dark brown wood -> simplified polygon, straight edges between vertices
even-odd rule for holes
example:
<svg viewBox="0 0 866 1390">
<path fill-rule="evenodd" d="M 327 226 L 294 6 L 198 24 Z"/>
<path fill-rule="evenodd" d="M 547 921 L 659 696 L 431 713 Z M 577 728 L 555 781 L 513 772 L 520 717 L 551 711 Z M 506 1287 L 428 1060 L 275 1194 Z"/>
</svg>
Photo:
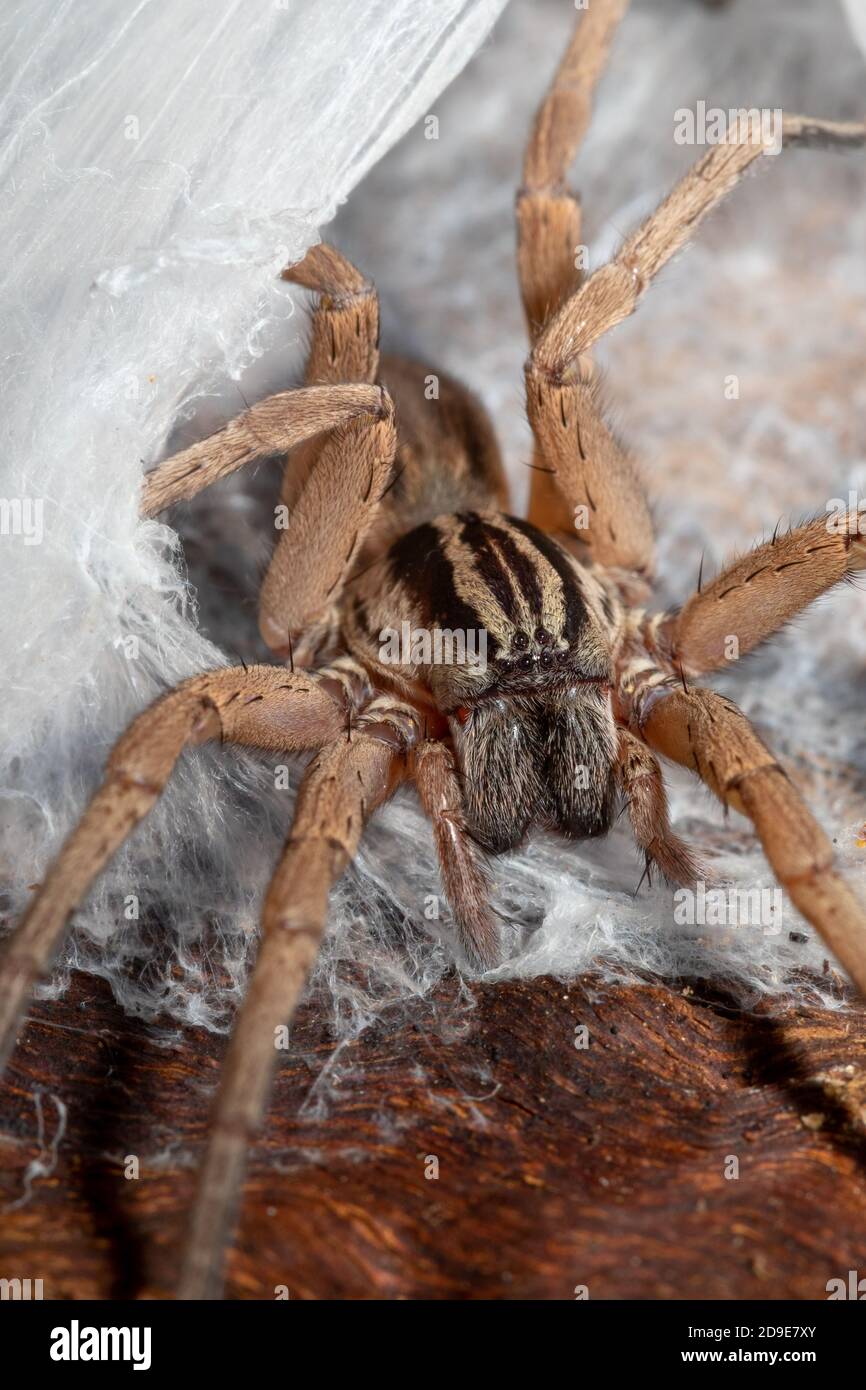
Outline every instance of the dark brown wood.
<svg viewBox="0 0 866 1390">
<path fill-rule="evenodd" d="M 322 1087 L 323 1104 L 304 1102 L 333 1049 L 315 1002 L 302 1009 L 278 1078 L 268 1127 L 252 1158 L 238 1243 L 229 1263 L 229 1297 L 272 1299 L 281 1284 L 293 1298 L 573 1298 L 576 1285 L 587 1285 L 591 1298 L 824 1298 L 828 1279 L 866 1268 L 866 1185 L 863 1142 L 866 1117 L 866 1009 L 743 1017 L 722 998 L 659 987 L 628 989 L 540 980 L 473 987 L 474 1007 L 467 1009 L 453 979 L 435 997 L 373 1027 L 339 1055 L 338 1082 Z M 224 1041 L 192 1030 L 168 1046 L 119 1011 L 101 982 L 77 975 L 63 1000 L 36 1003 L 0 1094 L 1 1277 L 43 1278 L 45 1297 L 169 1296 Z M 54 1164 L 49 1151 L 59 1123 L 54 1096 L 69 1109 Z M 40 1157 L 47 1174 L 35 1176 L 25 1201 L 27 1166 Z M 122 1176 L 128 1154 L 141 1160 L 138 1180 Z M 43 1142 L 37 1142 L 36 1090 L 45 1116 Z M 428 1155 L 439 1159 L 439 1179 L 424 1178 Z M 589 1047 L 577 1049 L 575 1028 L 589 1028 Z M 725 1178 L 730 1155 L 739 1160 L 739 1178 Z"/>
</svg>

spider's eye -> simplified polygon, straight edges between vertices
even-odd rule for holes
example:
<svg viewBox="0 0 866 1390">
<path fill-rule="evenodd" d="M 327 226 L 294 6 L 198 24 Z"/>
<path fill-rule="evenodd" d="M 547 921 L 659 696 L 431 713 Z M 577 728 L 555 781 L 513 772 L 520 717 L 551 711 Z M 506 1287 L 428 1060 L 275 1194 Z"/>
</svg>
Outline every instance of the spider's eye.
<svg viewBox="0 0 866 1390">
<path fill-rule="evenodd" d="M 460 705 L 455 708 L 454 712 L 454 716 L 461 725 L 465 725 L 468 721 L 470 716 L 470 711 L 468 707 L 464 705 Z"/>
</svg>

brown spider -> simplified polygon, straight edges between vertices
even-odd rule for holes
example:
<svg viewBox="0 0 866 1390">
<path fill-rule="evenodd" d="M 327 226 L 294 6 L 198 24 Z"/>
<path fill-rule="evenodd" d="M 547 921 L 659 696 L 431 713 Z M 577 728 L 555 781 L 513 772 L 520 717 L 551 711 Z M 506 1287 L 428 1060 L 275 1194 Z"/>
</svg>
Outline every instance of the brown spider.
<svg viewBox="0 0 866 1390">
<path fill-rule="evenodd" d="M 142 513 L 149 517 L 263 455 L 292 453 L 281 495 L 288 516 L 261 591 L 260 626 L 269 648 L 290 664 L 218 670 L 187 680 L 140 715 L 112 750 L 105 778 L 8 946 L 0 981 L 3 1056 L 10 1050 L 32 986 L 54 956 L 70 911 L 160 793 L 183 746 L 216 736 L 281 755 L 315 749 L 301 783 L 292 830 L 267 893 L 257 962 L 227 1055 L 180 1283 L 182 1297 L 218 1296 L 250 1141 L 266 1110 L 277 1030 L 290 1018 L 310 972 L 325 927 L 329 890 L 357 850 L 365 821 L 402 781 L 411 777 L 432 823 L 446 889 L 466 952 L 477 966 L 498 959 L 479 848 L 496 853 L 516 845 L 531 825 L 548 825 L 573 838 L 606 833 L 618 793 L 624 793 L 636 842 L 663 874 L 680 883 L 695 880 L 698 865 L 669 827 L 659 753 L 695 771 L 721 800 L 750 816 L 778 878 L 862 990 L 866 991 L 866 915 L 834 868 L 832 847 L 773 755 L 731 701 L 688 682 L 752 650 L 819 595 L 866 565 L 866 541 L 857 523 L 829 528 L 826 516 L 775 537 L 732 564 L 676 612 L 647 614 L 654 553 L 650 513 L 635 465 L 602 418 L 589 352 L 594 342 L 633 311 L 656 274 L 769 145 L 746 116 L 706 153 L 609 263 L 585 279 L 575 265 L 581 210 L 564 179 L 589 120 L 592 96 L 626 0 L 593 0 L 566 52 L 530 133 L 517 209 L 519 278 L 532 347 L 526 368 L 527 407 L 535 443 L 529 521 L 506 515 L 506 489 L 493 429 L 481 405 L 457 382 L 378 352 L 378 304 L 374 288 L 331 247 L 317 246 L 284 277 L 317 293 L 305 387 L 263 400 L 214 435 L 160 464 L 145 480 Z M 488 661 L 446 663 L 421 644 L 392 661 L 383 650 L 383 629 L 440 637 L 479 632 L 488 642 Z M 866 127 L 787 116 L 781 134 L 787 143 L 863 144 Z"/>
</svg>

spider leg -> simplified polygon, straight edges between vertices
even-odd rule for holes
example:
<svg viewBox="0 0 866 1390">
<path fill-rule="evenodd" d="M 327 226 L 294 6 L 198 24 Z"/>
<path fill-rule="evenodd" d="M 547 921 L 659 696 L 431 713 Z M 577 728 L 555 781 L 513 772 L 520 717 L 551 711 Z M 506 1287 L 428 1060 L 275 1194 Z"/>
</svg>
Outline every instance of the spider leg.
<svg viewBox="0 0 866 1390">
<path fill-rule="evenodd" d="M 301 263 L 286 270 L 282 277 L 317 293 L 306 372 L 308 385 L 380 380 L 393 399 L 398 426 L 397 453 L 363 562 L 385 536 L 390 541 L 422 521 L 451 510 L 505 508 L 508 498 L 497 439 L 485 407 L 462 383 L 430 365 L 379 352 L 379 307 L 375 287 L 334 248 L 323 244 L 312 249 Z M 285 469 L 282 501 L 293 508 L 322 452 L 323 440 L 313 440 L 294 451 Z M 278 569 L 286 555 L 286 592 L 296 583 L 296 553 L 278 546 L 272 562 Z M 276 573 L 265 581 L 276 588 L 283 582 Z"/>
<path fill-rule="evenodd" d="M 523 184 L 517 195 L 518 271 L 529 336 L 532 341 L 554 313 L 583 280 L 580 261 L 581 209 L 579 198 L 566 185 L 567 174 L 589 125 L 595 88 L 605 67 L 611 43 L 629 0 L 595 0 L 578 20 L 571 39 L 536 115 L 526 148 L 523 165 Z"/>
<path fill-rule="evenodd" d="M 673 832 L 669 825 L 666 793 L 660 764 L 649 747 L 626 729 L 620 729 L 617 777 L 627 803 L 629 818 L 636 842 L 669 882 L 687 886 L 707 877 L 692 849 Z"/>
<path fill-rule="evenodd" d="M 614 258 L 594 272 L 547 325 L 534 348 L 529 367 L 563 381 L 581 354 L 587 351 L 601 336 L 633 313 L 657 273 L 689 240 L 695 227 L 738 183 L 749 167 L 763 156 L 776 153 L 779 147 L 772 135 L 756 130 L 753 121 L 742 117 L 728 130 L 725 141 L 711 147 L 676 185 L 659 207 L 627 238 Z M 782 147 L 801 145 L 826 148 L 852 148 L 866 145 L 866 125 L 860 122 L 833 122 L 786 113 L 781 124 Z"/>
<path fill-rule="evenodd" d="M 214 1108 L 212 1128 L 193 1212 L 178 1296 L 183 1299 L 215 1298 L 220 1296 L 224 1253 L 233 1229 L 249 1144 L 265 1112 L 276 1058 L 277 1031 L 288 1023 L 316 958 L 325 927 L 329 891 L 357 851 L 365 819 L 391 794 L 406 773 L 406 752 L 418 735 L 418 717 L 411 709 L 383 696 L 371 702 L 355 726 L 351 742 L 342 737 L 326 746 L 308 767 L 299 791 L 294 824 L 263 906 L 263 932 L 256 964 L 226 1057 Z"/>
<path fill-rule="evenodd" d="M 592 274 L 548 322 L 535 344 L 526 367 L 527 410 L 543 463 L 570 506 L 587 508 L 589 524 L 587 536 L 594 556 L 603 564 L 647 573 L 651 559 L 649 514 L 634 469 L 602 421 L 596 402 L 596 388 L 584 355 L 601 336 L 633 313 L 656 274 L 690 237 L 694 228 L 733 187 L 755 161 L 779 148 L 775 142 L 742 116 L 720 144 L 712 147 L 675 187 L 661 205 L 624 243 L 615 258 Z M 782 118 L 782 144 L 815 144 L 844 147 L 866 144 L 866 125 L 823 121 L 791 115 Z"/>
<path fill-rule="evenodd" d="M 823 516 L 774 537 L 723 569 L 717 578 L 694 593 L 679 612 L 661 615 L 652 622 L 651 642 L 667 666 L 693 676 L 712 671 L 747 654 L 827 590 L 866 567 L 866 520 L 853 511 L 837 517 Z"/>
<path fill-rule="evenodd" d="M 334 387 L 307 387 L 274 395 L 256 404 L 214 434 L 165 460 L 144 477 L 141 498 L 141 515 L 149 519 L 177 502 L 190 499 L 215 482 L 251 462 L 275 454 L 283 454 L 301 442 L 324 432 L 387 413 L 388 403 L 380 387 L 358 383 Z"/>
<path fill-rule="evenodd" d="M 380 390 L 381 408 L 376 416 L 360 417 L 334 430 L 323 444 L 291 510 L 287 528 L 281 530 L 271 564 L 260 591 L 259 624 L 263 638 L 276 653 L 284 651 L 288 634 L 306 632 L 327 619 L 358 556 L 390 480 L 396 451 L 396 429 L 393 405 L 386 391 Z M 320 388 L 339 391 L 343 387 Z"/>
<path fill-rule="evenodd" d="M 287 458 L 281 489 L 281 502 L 288 512 L 288 527 L 281 527 L 259 595 L 259 626 L 266 644 L 281 655 L 285 651 L 288 631 L 296 633 L 319 622 L 338 595 L 344 573 L 357 558 L 391 474 L 396 445 L 393 405 L 384 392 L 380 394 L 387 404 L 370 428 L 370 421 L 344 422 L 330 438 L 311 438 Z M 322 243 L 310 249 L 302 261 L 283 270 L 282 279 L 316 293 L 305 374 L 306 388 L 326 388 L 338 395 L 352 382 L 374 390 L 379 364 L 379 301 L 374 286 L 334 247 Z"/>
<path fill-rule="evenodd" d="M 31 905 L 6 947 L 0 968 L 0 1067 L 6 1062 L 34 983 L 48 968 L 61 939 L 69 915 L 85 895 L 91 883 L 158 798 L 183 747 L 216 736 L 257 748 L 288 752 L 317 747 L 336 736 L 345 724 L 345 693 L 351 689 L 359 699 L 368 692 L 366 679 L 354 663 L 344 662 L 318 673 L 307 672 L 291 675 L 279 667 L 257 666 L 216 671 L 186 681 L 139 715 L 116 744 L 108 760 L 105 779 L 63 847 Z"/>
<path fill-rule="evenodd" d="M 577 21 L 572 38 L 535 118 L 523 161 L 523 186 L 517 197 L 518 272 L 530 339 L 534 343 L 542 329 L 584 281 L 581 253 L 582 214 L 579 199 L 566 186 L 567 173 L 590 122 L 594 93 L 620 20 L 629 0 L 596 0 Z M 604 485 L 590 479 L 585 487 L 594 502 L 612 492 L 610 512 L 626 516 L 637 498 L 647 536 L 651 536 L 648 514 L 633 465 L 604 422 L 594 390 L 587 390 L 581 397 L 580 437 L 603 476 Z M 540 528 L 574 536 L 578 506 L 590 506 L 583 493 L 573 496 L 561 486 L 543 452 L 543 436 L 536 430 L 528 516 Z M 632 545 L 625 553 L 625 561 L 648 568 L 652 550 Z M 588 375 L 592 370 L 587 358 L 583 365 Z"/>
<path fill-rule="evenodd" d="M 449 748 L 439 740 L 429 739 L 419 745 L 414 754 L 413 772 L 421 803 L 432 824 L 445 893 L 453 911 L 461 943 L 471 963 L 481 969 L 490 969 L 499 963 L 499 946 L 496 926 L 488 906 L 488 881 L 466 828 L 460 784 L 456 775 L 454 758 Z"/>
<path fill-rule="evenodd" d="M 751 818 L 773 872 L 803 916 L 813 924 L 861 992 L 866 994 L 866 913 L 834 865 L 833 847 L 771 751 L 765 746 L 743 713 L 728 699 L 704 688 L 687 691 L 673 685 L 650 685 L 636 692 L 631 725 L 654 750 L 694 771 L 724 804 L 735 808 Z"/>
<path fill-rule="evenodd" d="M 335 247 L 322 243 L 310 249 L 302 261 L 284 269 L 281 279 L 317 293 L 318 297 L 312 318 L 310 340 L 305 375 L 307 385 L 334 384 L 345 382 L 376 382 L 379 363 L 379 304 L 375 287 Z"/>
</svg>

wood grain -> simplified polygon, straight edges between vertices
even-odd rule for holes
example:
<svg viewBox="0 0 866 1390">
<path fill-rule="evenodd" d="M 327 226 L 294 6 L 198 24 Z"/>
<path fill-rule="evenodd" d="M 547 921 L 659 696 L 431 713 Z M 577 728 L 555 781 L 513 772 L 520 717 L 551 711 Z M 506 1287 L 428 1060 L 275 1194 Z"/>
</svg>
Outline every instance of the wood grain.
<svg viewBox="0 0 866 1390">
<path fill-rule="evenodd" d="M 541 980 L 473 986 L 471 1006 L 452 979 L 435 996 L 371 1028 L 320 1076 L 334 1049 L 314 1000 L 303 1008 L 278 1077 L 270 1119 L 251 1163 L 240 1235 L 229 1268 L 229 1297 L 271 1299 L 282 1284 L 293 1298 L 571 1299 L 578 1284 L 593 1298 L 826 1298 L 826 1280 L 866 1266 L 866 1009 L 744 1017 L 720 997 L 659 987 L 629 989 Z M 224 1040 L 192 1030 L 168 1045 L 119 1011 L 102 983 L 78 975 L 63 1000 L 36 1003 L 0 1094 L 1 1276 L 43 1278 L 46 1298 L 164 1297 L 170 1293 Z M 51 1163 L 58 1118 L 55 1096 L 68 1108 L 67 1126 Z M 26 1201 L 26 1169 L 37 1158 L 49 1172 L 35 1175 Z M 140 1178 L 122 1176 L 125 1156 L 139 1156 Z M 424 1178 L 428 1156 L 439 1159 L 439 1179 Z M 45 1118 L 42 1143 L 37 1140 L 36 1092 Z M 724 1176 L 731 1155 L 739 1160 L 739 1178 Z M 574 1046 L 583 1025 L 590 1031 L 586 1049 Z"/>
</svg>

